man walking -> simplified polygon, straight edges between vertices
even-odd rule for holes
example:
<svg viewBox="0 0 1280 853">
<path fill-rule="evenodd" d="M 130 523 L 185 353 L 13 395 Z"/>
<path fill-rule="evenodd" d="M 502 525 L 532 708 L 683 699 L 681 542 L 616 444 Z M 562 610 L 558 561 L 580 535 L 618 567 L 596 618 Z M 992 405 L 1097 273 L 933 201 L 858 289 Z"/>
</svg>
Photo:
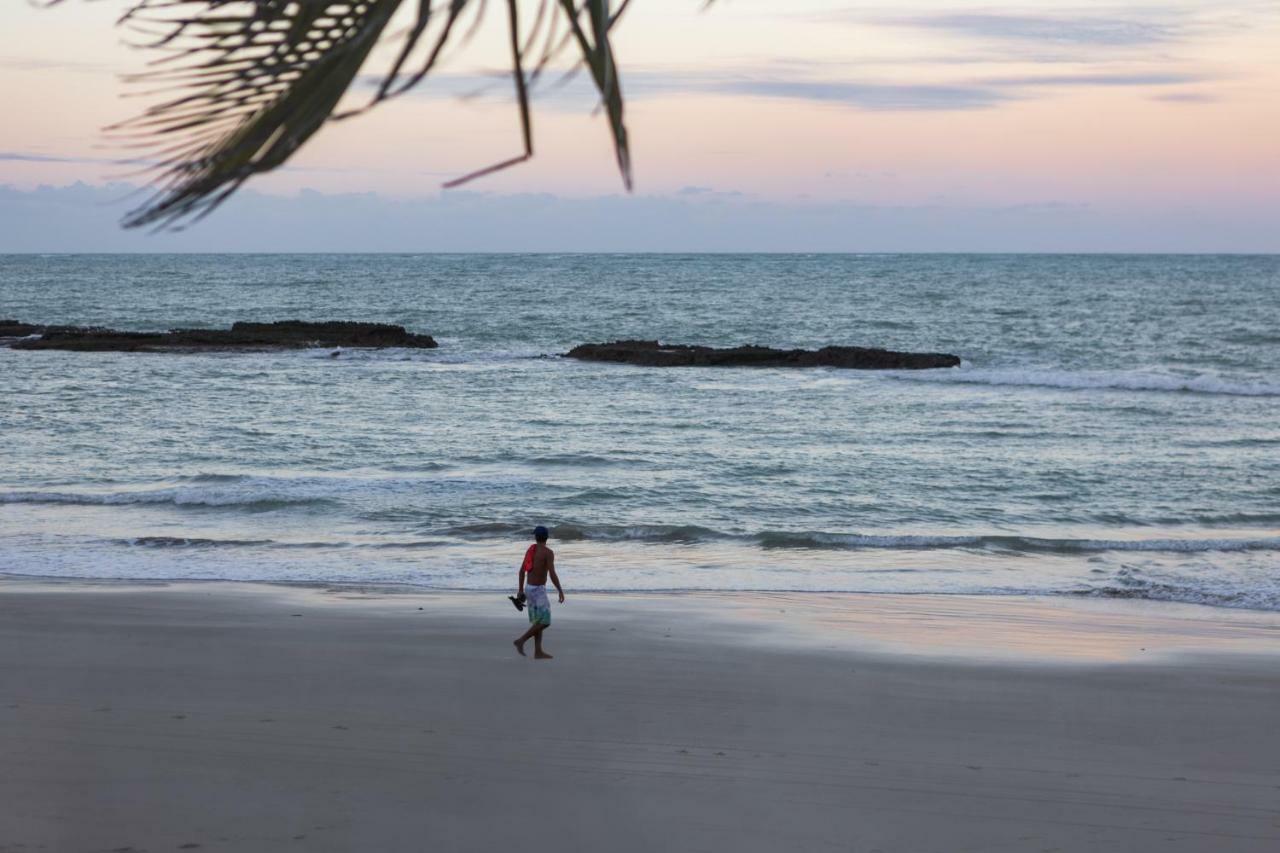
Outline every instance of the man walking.
<svg viewBox="0 0 1280 853">
<path fill-rule="evenodd" d="M 524 645 L 531 637 L 534 642 L 534 659 L 551 659 L 552 655 L 548 654 L 543 650 L 542 637 L 544 631 L 551 623 L 550 605 L 546 589 L 548 576 L 557 590 L 559 603 L 564 603 L 565 597 L 554 564 L 554 551 L 545 545 L 550 535 L 546 527 L 539 525 L 534 530 L 535 544 L 530 548 L 518 577 L 519 589 L 517 598 L 524 598 L 531 628 L 513 642 L 519 654 L 525 656 Z"/>
</svg>

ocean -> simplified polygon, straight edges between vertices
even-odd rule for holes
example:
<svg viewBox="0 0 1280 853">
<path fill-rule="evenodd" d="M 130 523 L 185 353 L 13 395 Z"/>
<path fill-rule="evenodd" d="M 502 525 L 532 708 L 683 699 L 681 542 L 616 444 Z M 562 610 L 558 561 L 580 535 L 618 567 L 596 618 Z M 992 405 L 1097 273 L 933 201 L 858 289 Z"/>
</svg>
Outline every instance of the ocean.
<svg viewBox="0 0 1280 853">
<path fill-rule="evenodd" d="M 235 320 L 332 319 L 390 322 L 437 337 L 439 349 L 227 354 L 83 353 L 0 349 L 0 572 L 12 575 L 107 579 L 217 579 L 492 590 L 511 589 L 531 526 L 548 524 L 567 590 L 761 590 L 1125 597 L 1280 611 L 1280 256 L 730 255 L 0 255 L 0 318 L 133 329 L 228 325 Z M 697 368 L 659 369 L 575 362 L 557 356 L 580 342 L 649 337 L 677 343 L 806 347 L 840 344 L 958 353 L 962 368 L 917 372 Z"/>
</svg>

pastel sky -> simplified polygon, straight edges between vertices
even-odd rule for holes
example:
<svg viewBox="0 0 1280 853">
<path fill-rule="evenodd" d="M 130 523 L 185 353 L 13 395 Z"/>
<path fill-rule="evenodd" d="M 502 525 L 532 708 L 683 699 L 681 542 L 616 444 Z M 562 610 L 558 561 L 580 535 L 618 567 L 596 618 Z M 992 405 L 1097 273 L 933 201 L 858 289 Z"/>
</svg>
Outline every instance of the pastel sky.
<svg viewBox="0 0 1280 853">
<path fill-rule="evenodd" d="M 635 0 L 616 38 L 633 142 L 637 197 L 737 199 L 782 210 L 806 206 L 974 210 L 1053 207 L 1098 211 L 1112 229 L 1143 231 L 1145 217 L 1178 209 L 1190 229 L 1280 226 L 1280 3 L 1219 0 L 1045 3 L 953 0 L 857 3 L 816 0 L 720 0 L 704 12 L 700 0 Z M 0 184 L 20 193 L 45 185 L 118 182 L 128 170 L 109 162 L 122 154 L 99 130 L 142 106 L 117 75 L 139 69 L 145 55 L 124 46 L 112 22 L 125 5 L 118 0 L 68 1 L 49 10 L 15 2 L 0 9 Z M 502 55 L 503 19 L 495 7 L 487 29 L 414 94 L 323 130 L 286 169 L 258 180 L 253 189 L 271 195 L 373 193 L 392 202 L 437 197 L 442 181 L 518 153 L 518 130 Z M 604 125 L 583 82 L 536 95 L 536 160 L 466 187 L 495 196 L 540 193 L 574 201 L 622 193 Z M 1241 249 L 1280 251 L 1280 237 L 1244 244 Z M 365 69 L 371 74 L 386 65 L 386 50 Z"/>
</svg>

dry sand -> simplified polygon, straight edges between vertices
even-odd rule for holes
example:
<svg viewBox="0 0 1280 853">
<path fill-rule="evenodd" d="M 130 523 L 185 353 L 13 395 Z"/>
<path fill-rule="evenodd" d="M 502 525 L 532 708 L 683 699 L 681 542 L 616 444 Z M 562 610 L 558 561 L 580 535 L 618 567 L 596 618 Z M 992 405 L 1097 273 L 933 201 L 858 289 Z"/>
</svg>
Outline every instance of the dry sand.
<svg viewBox="0 0 1280 853">
<path fill-rule="evenodd" d="M 569 596 L 547 638 L 554 662 L 517 658 L 509 642 L 524 624 L 500 595 L 359 593 L 226 584 L 142 586 L 0 582 L 0 851 L 371 851 L 946 851 L 1280 851 L 1280 615 L 1118 602 L 804 595 Z"/>
</svg>

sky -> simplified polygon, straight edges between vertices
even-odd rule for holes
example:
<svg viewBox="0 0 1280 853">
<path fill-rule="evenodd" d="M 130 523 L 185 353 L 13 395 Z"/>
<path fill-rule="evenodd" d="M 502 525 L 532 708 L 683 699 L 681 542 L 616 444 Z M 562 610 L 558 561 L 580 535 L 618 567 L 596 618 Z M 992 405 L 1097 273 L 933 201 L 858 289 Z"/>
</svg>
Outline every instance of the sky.
<svg viewBox="0 0 1280 853">
<path fill-rule="evenodd" d="M 179 235 L 121 232 L 117 225 L 140 178 L 115 161 L 131 155 L 101 129 L 138 111 L 148 100 L 120 76 L 140 70 L 148 55 L 127 46 L 113 21 L 127 5 L 119 0 L 67 0 L 51 9 L 9 2 L 0 12 L 0 251 L 320 250 L 471 251 L 1280 251 L 1280 3 L 1227 0 L 1045 3 L 953 0 L 906 0 L 894 3 L 750 0 L 634 0 L 616 35 L 636 174 L 635 192 L 626 194 L 614 164 L 607 129 L 583 80 L 535 92 L 535 160 L 448 192 L 442 182 L 519 153 L 519 129 L 505 69 L 504 20 L 496 3 L 475 39 L 449 56 L 437 75 L 406 97 L 322 129 L 285 168 L 260 178 L 210 219 Z M 362 102 L 394 46 L 373 55 L 348 104 Z"/>
</svg>

